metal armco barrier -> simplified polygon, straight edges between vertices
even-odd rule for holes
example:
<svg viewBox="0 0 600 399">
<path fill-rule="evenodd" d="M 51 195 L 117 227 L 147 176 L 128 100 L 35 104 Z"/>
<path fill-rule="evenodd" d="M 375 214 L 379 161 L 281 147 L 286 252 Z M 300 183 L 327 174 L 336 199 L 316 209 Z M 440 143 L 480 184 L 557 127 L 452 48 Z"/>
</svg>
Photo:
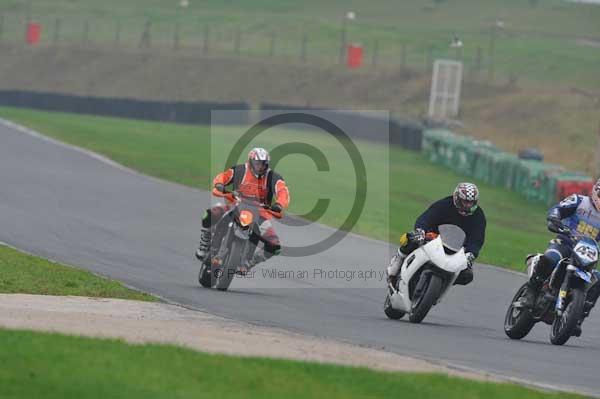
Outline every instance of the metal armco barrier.
<svg viewBox="0 0 600 399">
<path fill-rule="evenodd" d="M 166 122 L 208 125 L 210 124 L 211 111 L 224 110 L 247 111 L 232 113 L 232 117 L 223 123 L 231 124 L 247 124 L 249 120 L 249 104 L 242 102 L 222 103 L 200 102 L 169 102 L 119 98 L 89 97 L 66 94 L 12 90 L 0 90 L 0 106 L 21 107 L 42 110 L 136 119 Z"/>
</svg>

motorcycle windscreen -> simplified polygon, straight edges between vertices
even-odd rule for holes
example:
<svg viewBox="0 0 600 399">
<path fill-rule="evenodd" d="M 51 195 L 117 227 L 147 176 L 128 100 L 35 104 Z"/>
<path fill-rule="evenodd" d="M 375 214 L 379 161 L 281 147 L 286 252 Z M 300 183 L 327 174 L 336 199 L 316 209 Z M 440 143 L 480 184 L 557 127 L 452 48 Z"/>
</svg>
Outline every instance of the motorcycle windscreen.
<svg viewBox="0 0 600 399">
<path fill-rule="evenodd" d="M 463 246 L 466 236 L 465 232 L 458 226 L 446 224 L 439 227 L 440 236 L 444 245 L 448 248 L 457 253 Z"/>
</svg>

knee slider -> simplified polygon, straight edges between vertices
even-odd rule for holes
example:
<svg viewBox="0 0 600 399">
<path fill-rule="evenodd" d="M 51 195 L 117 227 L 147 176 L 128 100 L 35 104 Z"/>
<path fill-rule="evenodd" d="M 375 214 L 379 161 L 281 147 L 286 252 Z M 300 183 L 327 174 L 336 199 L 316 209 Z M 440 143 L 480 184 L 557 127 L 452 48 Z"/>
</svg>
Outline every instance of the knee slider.
<svg viewBox="0 0 600 399">
<path fill-rule="evenodd" d="M 212 227 L 211 226 L 211 213 L 210 209 L 206 209 L 202 218 L 202 226 L 206 228 Z"/>
</svg>

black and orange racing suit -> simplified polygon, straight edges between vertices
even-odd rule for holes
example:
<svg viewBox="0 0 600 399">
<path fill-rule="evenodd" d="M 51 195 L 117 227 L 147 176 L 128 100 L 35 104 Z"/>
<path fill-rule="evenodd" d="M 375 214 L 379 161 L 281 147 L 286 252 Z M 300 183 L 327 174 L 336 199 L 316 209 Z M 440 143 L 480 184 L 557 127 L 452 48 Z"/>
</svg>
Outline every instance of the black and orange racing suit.
<svg viewBox="0 0 600 399">
<path fill-rule="evenodd" d="M 252 172 L 250 167 L 246 164 L 237 165 L 217 175 L 213 181 L 213 186 L 221 185 L 228 186 L 228 191 L 236 191 L 244 198 L 254 200 L 269 206 L 276 203 L 280 205 L 283 210 L 289 206 L 290 198 L 287 186 L 283 178 L 277 173 L 270 169 L 262 177 L 256 177 Z M 260 237 L 252 236 L 250 239 L 256 246 L 261 240 L 264 244 L 264 254 L 267 259 L 279 253 L 281 249 L 280 241 L 271 222 L 273 215 L 261 208 L 259 224 Z M 218 222 L 226 211 L 230 208 L 230 203 L 234 201 L 231 196 L 225 195 L 215 188 L 212 195 L 224 197 L 228 204 L 217 205 L 207 210 L 202 221 L 203 227 L 208 228 Z"/>
</svg>

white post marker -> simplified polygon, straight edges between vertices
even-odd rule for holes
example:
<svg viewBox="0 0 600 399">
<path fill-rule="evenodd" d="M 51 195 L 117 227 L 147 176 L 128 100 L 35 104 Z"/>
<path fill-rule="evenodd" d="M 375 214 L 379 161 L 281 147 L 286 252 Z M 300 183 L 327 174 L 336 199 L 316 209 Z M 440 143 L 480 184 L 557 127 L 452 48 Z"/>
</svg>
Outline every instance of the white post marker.
<svg viewBox="0 0 600 399">
<path fill-rule="evenodd" d="M 436 60 L 434 64 L 428 114 L 429 118 L 440 120 L 454 118 L 458 115 L 462 82 L 463 64 L 460 62 L 452 60 Z"/>
</svg>

